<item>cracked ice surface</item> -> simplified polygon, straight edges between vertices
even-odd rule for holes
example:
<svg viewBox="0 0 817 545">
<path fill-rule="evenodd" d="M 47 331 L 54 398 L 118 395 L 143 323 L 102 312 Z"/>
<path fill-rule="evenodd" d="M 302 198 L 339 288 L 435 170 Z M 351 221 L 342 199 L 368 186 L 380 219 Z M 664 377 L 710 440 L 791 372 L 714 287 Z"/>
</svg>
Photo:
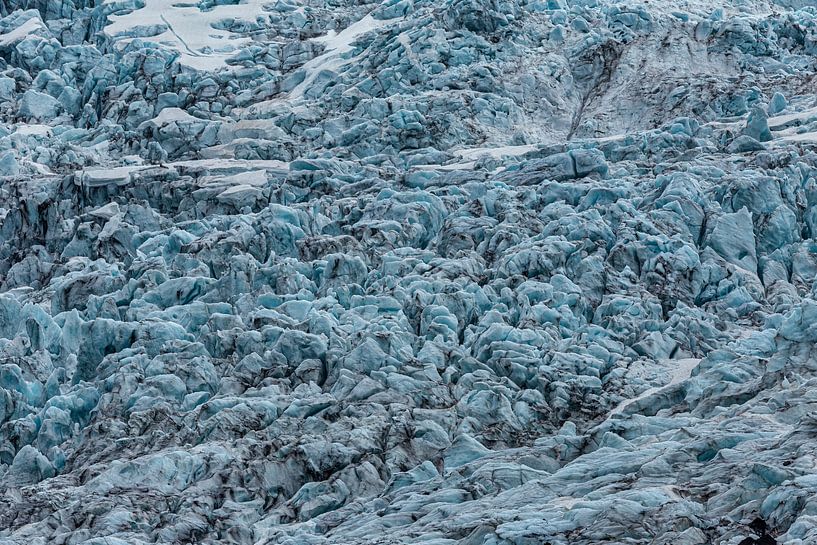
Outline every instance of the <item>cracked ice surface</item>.
<svg viewBox="0 0 817 545">
<path fill-rule="evenodd" d="M 9 0 L 0 4 L 0 545 L 196 543 L 272 544 L 581 545 L 809 545 L 817 542 L 817 234 L 817 10 L 810 0 L 702 0 L 613 2 L 608 0 L 165 1 L 161 0 Z"/>
</svg>

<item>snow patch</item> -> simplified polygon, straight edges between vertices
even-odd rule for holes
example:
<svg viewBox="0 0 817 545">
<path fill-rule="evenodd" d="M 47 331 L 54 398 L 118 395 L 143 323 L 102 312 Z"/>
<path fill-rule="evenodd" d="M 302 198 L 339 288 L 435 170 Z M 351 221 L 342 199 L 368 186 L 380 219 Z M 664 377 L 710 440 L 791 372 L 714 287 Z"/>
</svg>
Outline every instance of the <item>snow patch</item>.
<svg viewBox="0 0 817 545">
<path fill-rule="evenodd" d="M 452 152 L 462 158 L 470 160 L 485 156 L 499 159 L 505 157 L 517 157 L 538 149 L 536 145 L 520 145 L 516 146 L 509 146 L 478 148 L 468 148 Z"/>
<path fill-rule="evenodd" d="M 180 63 L 200 71 L 215 71 L 225 66 L 226 60 L 242 47 L 252 42 L 252 38 L 213 27 L 220 21 L 230 19 L 252 22 L 258 17 L 263 15 L 264 0 L 248 0 L 236 5 L 218 5 L 207 11 L 201 11 L 197 5 L 181 5 L 178 0 L 145 0 L 145 7 L 123 15 L 110 15 L 110 24 L 104 28 L 104 33 L 116 41 L 127 42 L 133 41 L 139 34 L 138 29 L 153 27 L 159 29 L 160 33 L 146 39 L 163 44 L 177 51 L 180 55 Z M 112 3 L 116 0 L 106 0 L 106 3 Z"/>
<path fill-rule="evenodd" d="M 313 82 L 319 73 L 324 70 L 330 70 L 334 71 L 348 63 L 352 59 L 342 59 L 342 55 L 354 49 L 353 44 L 357 38 L 367 33 L 391 25 L 395 20 L 384 20 L 374 19 L 370 14 L 338 33 L 331 29 L 326 35 L 313 39 L 313 41 L 325 44 L 325 52 L 304 64 L 301 68 L 306 74 L 306 78 L 289 93 L 289 99 L 300 98 Z"/>
<path fill-rule="evenodd" d="M 39 19 L 32 17 L 26 21 L 20 26 L 4 34 L 0 34 L 0 46 L 7 46 L 23 40 L 35 31 L 45 29 L 42 23 Z"/>
<path fill-rule="evenodd" d="M 662 386 L 654 387 L 648 389 L 636 397 L 623 401 L 614 409 L 609 413 L 608 418 L 613 415 L 620 414 L 629 406 L 641 400 L 663 391 L 684 381 L 690 378 L 692 372 L 697 367 L 701 360 L 696 358 L 683 358 L 685 359 L 671 360 L 668 361 L 678 364 L 670 370 L 671 378 L 670 382 Z"/>
</svg>

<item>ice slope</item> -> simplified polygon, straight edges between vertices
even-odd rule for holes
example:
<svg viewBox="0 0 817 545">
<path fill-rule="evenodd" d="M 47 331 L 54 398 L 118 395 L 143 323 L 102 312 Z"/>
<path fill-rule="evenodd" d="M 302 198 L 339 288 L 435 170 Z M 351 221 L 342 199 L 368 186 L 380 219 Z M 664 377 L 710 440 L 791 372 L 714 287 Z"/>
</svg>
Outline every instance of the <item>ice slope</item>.
<svg viewBox="0 0 817 545">
<path fill-rule="evenodd" d="M 817 542 L 816 494 L 817 181 L 817 9 L 808 1 L 411 0 L 311 2 L 11 0 L 0 4 L 0 545 L 179 543 L 509 545 L 807 545 Z"/>
</svg>

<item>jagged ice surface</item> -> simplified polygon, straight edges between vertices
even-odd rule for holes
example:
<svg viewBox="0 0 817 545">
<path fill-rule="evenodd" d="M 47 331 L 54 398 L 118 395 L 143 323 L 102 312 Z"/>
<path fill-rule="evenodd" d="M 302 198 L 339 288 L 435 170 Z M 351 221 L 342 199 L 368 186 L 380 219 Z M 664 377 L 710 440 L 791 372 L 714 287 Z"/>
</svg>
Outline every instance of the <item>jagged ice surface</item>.
<svg viewBox="0 0 817 545">
<path fill-rule="evenodd" d="M 660 1 L 538 0 L 235 1 L 231 0 L 7 0 L 0 13 L 0 544 L 124 545 L 148 543 L 518 545 L 540 544 L 805 545 L 817 542 L 817 94 L 817 10 L 809 0 Z"/>
</svg>

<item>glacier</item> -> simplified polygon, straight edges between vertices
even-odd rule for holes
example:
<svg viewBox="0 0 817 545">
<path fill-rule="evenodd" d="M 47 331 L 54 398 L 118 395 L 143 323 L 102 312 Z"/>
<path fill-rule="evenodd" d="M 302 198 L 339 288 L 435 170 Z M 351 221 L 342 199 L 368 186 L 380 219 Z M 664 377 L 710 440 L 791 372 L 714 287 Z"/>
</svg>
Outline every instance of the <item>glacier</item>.
<svg viewBox="0 0 817 545">
<path fill-rule="evenodd" d="M 811 545 L 817 541 L 817 7 L 811 0 L 330 0 L 6 0 L 0 4 L 0 545 L 129 545 L 171 543 L 282 545 Z"/>
</svg>

